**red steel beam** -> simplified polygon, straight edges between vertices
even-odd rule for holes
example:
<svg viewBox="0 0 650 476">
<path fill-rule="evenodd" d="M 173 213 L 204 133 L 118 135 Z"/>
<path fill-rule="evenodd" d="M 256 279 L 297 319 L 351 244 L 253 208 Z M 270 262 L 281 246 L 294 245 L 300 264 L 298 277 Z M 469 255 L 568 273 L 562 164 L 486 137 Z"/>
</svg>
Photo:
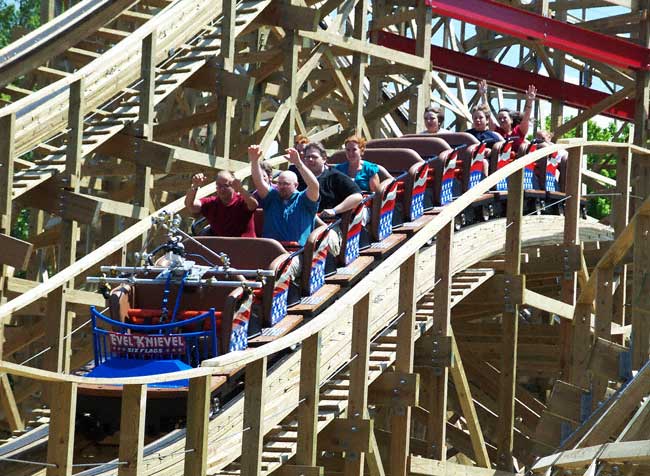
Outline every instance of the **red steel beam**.
<svg viewBox="0 0 650 476">
<path fill-rule="evenodd" d="M 549 99 L 557 99 L 572 107 L 583 109 L 587 109 L 610 96 L 610 94 L 500 64 L 493 61 L 438 47 L 432 45 L 431 50 L 432 69 L 474 80 L 484 79 L 492 85 L 524 93 L 527 89 L 528 85 L 533 84 L 537 87 L 537 95 L 542 98 Z M 384 31 L 378 31 L 373 33 L 376 37 L 377 44 L 411 54 L 415 54 L 415 40 Z M 601 114 L 618 119 L 629 121 L 634 121 L 635 104 L 633 99 L 625 99 L 604 111 Z"/>
<path fill-rule="evenodd" d="M 460 20 L 498 32 L 522 39 L 539 41 L 543 45 L 596 61 L 602 62 L 613 66 L 638 70 L 650 70 L 650 49 L 623 39 L 598 33 L 576 26 L 489 0 L 427 0 L 427 4 L 432 8 L 435 14 Z"/>
</svg>

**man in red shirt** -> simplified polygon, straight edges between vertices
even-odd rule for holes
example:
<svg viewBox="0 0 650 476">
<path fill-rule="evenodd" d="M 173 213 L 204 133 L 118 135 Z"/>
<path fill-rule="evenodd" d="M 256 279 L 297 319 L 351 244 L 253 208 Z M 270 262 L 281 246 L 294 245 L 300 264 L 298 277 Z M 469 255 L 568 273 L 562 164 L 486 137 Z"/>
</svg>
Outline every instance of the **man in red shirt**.
<svg viewBox="0 0 650 476">
<path fill-rule="evenodd" d="M 216 195 L 209 196 L 199 200 L 196 197 L 198 189 L 208 181 L 206 176 L 202 173 L 195 174 L 192 178 L 192 185 L 185 198 L 185 205 L 191 213 L 200 213 L 205 216 L 210 225 L 212 235 L 219 236 L 242 237 L 256 237 L 253 216 L 258 204 L 257 200 L 248 193 L 237 179 L 229 171 L 220 171 L 216 178 Z"/>
</svg>

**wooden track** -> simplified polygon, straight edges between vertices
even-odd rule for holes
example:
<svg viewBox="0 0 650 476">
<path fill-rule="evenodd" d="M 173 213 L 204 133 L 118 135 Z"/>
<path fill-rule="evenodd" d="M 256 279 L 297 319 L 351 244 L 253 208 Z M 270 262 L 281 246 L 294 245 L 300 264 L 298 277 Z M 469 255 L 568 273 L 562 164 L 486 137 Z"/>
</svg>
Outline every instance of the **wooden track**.
<svg viewBox="0 0 650 476">
<path fill-rule="evenodd" d="M 632 144 L 589 142 L 578 139 L 525 156 L 495 173 L 454 202 L 316 318 L 278 341 L 245 352 L 228 354 L 182 374 L 126 379 L 118 459 L 127 465 L 99 467 L 97 474 L 315 474 L 349 475 L 420 474 L 513 475 L 515 462 L 541 474 L 555 466 L 579 473 L 596 464 L 626 464 L 624 474 L 643 474 L 647 462 L 647 405 L 639 400 L 647 391 L 646 351 L 650 342 L 648 284 L 644 272 L 650 265 L 648 203 L 630 198 L 649 196 L 648 149 Z M 435 17 L 422 1 L 414 7 L 358 2 L 144 0 L 83 3 L 0 54 L 21 52 L 0 66 L 0 83 L 12 99 L 0 112 L 0 235 L 22 255 L 9 261 L 0 254 L 0 313 L 6 339 L 0 364 L 0 404 L 7 429 L 19 429 L 36 392 L 53 392 L 46 450 L 43 426 L 30 454 L 12 447 L 11 455 L 50 464 L 47 468 L 3 461 L 0 446 L 0 473 L 14 476 L 31 474 L 66 475 L 72 470 L 76 384 L 116 382 L 71 375 L 65 371 L 89 361 L 89 344 L 81 332 L 70 338 L 69 328 L 82 324 L 86 307 L 103 301 L 83 287 L 83 277 L 105 261 L 122 262 L 152 234 L 152 211 L 181 212 L 189 173 L 228 168 L 242 181 L 250 175 L 244 153 L 249 143 L 288 145 L 295 130 L 336 147 L 354 129 L 375 138 L 422 130 L 422 111 L 433 99 L 455 113 L 455 126 L 462 130 L 471 103 L 450 93 L 446 80 L 430 69 L 431 24 L 443 29 L 455 49 L 481 47 L 487 52 L 514 45 L 483 30 L 459 42 L 449 23 Z M 566 216 L 523 216 L 519 200 L 523 167 L 560 148 L 568 149 Z M 187 430 L 176 431 L 144 447 L 139 396 L 145 383 L 191 377 Z M 472 201 L 509 176 L 509 217 L 453 232 L 453 221 Z M 245 367 L 247 385 L 207 425 L 208 377 Z M 615 188 L 612 228 L 579 217 L 582 181 Z M 648 72 L 628 73 L 594 62 L 591 73 L 636 94 L 638 104 L 647 104 Z M 374 27 L 410 34 L 421 44 L 414 56 L 366 42 L 370 9 Z M 30 244 L 20 244 L 7 236 L 20 207 L 32 211 Z M 609 159 L 596 160 L 594 170 L 582 169 L 586 154 L 618 156 L 616 181 L 598 173 Z M 549 70 L 586 65 L 536 46 L 536 53 Z M 630 369 L 642 369 L 634 380 L 616 373 L 630 350 L 624 338 L 633 335 Z M 557 128 L 562 131 L 613 105 L 609 99 Z M 647 12 L 616 19 L 616 25 L 650 25 Z M 639 106 L 635 143 L 646 144 L 646 116 Z M 19 278 L 5 265 L 28 262 L 28 278 Z M 17 364 L 43 348 L 50 351 L 27 366 Z M 74 13 L 90 6 L 104 12 L 84 19 Z M 62 221 L 45 229 L 43 212 Z M 267 373 L 266 362 L 280 353 L 286 354 Z M 89 48 L 97 37 L 105 40 L 96 52 Z M 554 104 L 553 120 L 559 124 L 562 111 Z M 456 89 L 465 91 L 464 79 L 456 78 Z M 212 185 L 201 189 L 201 197 L 215 191 Z M 594 403 L 581 401 L 589 388 Z M 298 343 L 304 351 L 286 353 Z M 537 398 L 553 390 L 547 401 Z M 539 381 L 552 377 L 554 386 Z"/>
</svg>

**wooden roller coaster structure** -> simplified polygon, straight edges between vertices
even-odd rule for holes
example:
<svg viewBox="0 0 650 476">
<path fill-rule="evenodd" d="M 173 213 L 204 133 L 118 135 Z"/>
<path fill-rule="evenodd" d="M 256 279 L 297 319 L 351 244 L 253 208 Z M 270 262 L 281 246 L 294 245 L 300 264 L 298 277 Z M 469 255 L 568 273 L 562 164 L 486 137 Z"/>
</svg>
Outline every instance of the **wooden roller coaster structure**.
<svg viewBox="0 0 650 476">
<path fill-rule="evenodd" d="M 6 430 L 14 433 L 0 449 L 2 475 L 141 474 L 266 474 L 307 475 L 334 474 L 511 475 L 523 468 L 535 474 L 644 474 L 650 466 L 649 372 L 650 316 L 650 168 L 647 145 L 650 21 L 647 6 L 631 2 L 584 2 L 590 5 L 615 4 L 630 10 L 607 21 L 593 20 L 568 28 L 565 43 L 550 26 L 545 41 L 499 37 L 492 30 L 463 28 L 460 40 L 450 17 L 489 25 L 477 9 L 457 12 L 454 2 L 311 1 L 97 0 L 82 2 L 0 53 L 0 80 L 5 106 L 0 111 L 0 314 L 3 328 L 0 368 L 0 401 Z M 562 132 L 598 113 L 635 115 L 634 144 L 573 139 L 529 154 L 496 171 L 452 203 L 324 311 L 297 330 L 259 348 L 226 354 L 186 372 L 124 379 L 117 458 L 83 468 L 75 451 L 76 395 L 79 384 L 116 384 L 114 379 L 89 379 L 69 372 L 91 360 L 91 345 L 81 329 L 88 305 L 104 305 L 102 296 L 85 290 L 81 281 L 101 264 L 124 264 L 129 253 L 142 249 L 152 233 L 151 217 L 159 210 L 183 212 L 183 191 L 192 172 L 225 169 L 244 181 L 251 174 L 243 155 L 250 143 L 289 145 L 295 131 L 337 147 L 351 131 L 375 138 L 422 130 L 422 111 L 433 99 L 451 110 L 460 131 L 470 118 L 463 77 L 436 73 L 430 45 L 437 31 L 457 54 L 475 49 L 486 62 L 516 44 L 520 49 L 522 70 L 542 64 L 560 81 L 566 66 L 576 66 L 607 83 L 614 93 L 604 98 L 586 92 L 579 98 L 586 110 L 563 126 L 560 101 L 552 104 L 552 125 Z M 564 215 L 524 215 L 524 167 L 561 148 L 568 150 Z M 146 384 L 190 378 L 186 426 L 145 445 Z M 504 178 L 508 180 L 508 216 L 454 231 L 455 217 Z M 584 59 L 563 56 L 561 47 L 572 48 L 589 36 L 578 28 L 628 32 L 641 46 L 626 47 L 613 37 L 601 45 L 608 65 L 585 48 L 569 52 Z M 216 414 L 210 416 L 210 379 L 245 368 L 245 387 Z M 615 197 L 608 224 L 579 217 L 584 182 Z M 530 30 L 549 9 L 548 1 L 533 5 L 537 15 L 488 0 L 472 1 L 473 5 L 502 9 Z M 381 30 L 415 39 L 414 55 L 382 45 L 375 34 Z M 20 209 L 30 210 L 29 242 L 9 236 Z M 45 424 L 25 423 L 29 411 L 47 401 Z M 555 2 L 555 21 L 568 21 L 571 2 Z M 615 106 L 634 95 L 634 108 Z M 495 31 L 513 34 L 493 17 Z M 608 167 L 616 173 L 616 181 L 599 173 Z M 504 87 L 507 78 L 490 77 L 491 83 Z M 586 169 L 586 156 L 597 157 L 592 170 Z M 461 98 L 449 90 L 452 81 Z M 449 17 L 436 17 L 436 7 Z"/>
</svg>

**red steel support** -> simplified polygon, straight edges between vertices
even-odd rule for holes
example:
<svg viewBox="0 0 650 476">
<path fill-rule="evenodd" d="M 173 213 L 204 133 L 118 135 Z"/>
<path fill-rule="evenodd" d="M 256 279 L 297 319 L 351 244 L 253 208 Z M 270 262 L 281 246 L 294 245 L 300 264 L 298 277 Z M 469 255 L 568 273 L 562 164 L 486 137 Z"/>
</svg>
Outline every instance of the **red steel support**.
<svg viewBox="0 0 650 476">
<path fill-rule="evenodd" d="M 522 39 L 538 41 L 545 46 L 558 49 L 574 55 L 601 62 L 612 66 L 638 70 L 650 70 L 650 49 L 623 39 L 595 32 L 573 25 L 489 0 L 427 0 L 436 15 L 454 18 L 504 34 Z"/>
<path fill-rule="evenodd" d="M 431 50 L 432 69 L 474 80 L 484 79 L 492 85 L 524 93 L 530 83 L 537 87 L 537 97 L 548 99 L 558 99 L 570 106 L 582 109 L 587 109 L 610 96 L 606 93 L 500 64 L 493 61 L 438 47 L 432 45 Z M 415 55 L 415 40 L 383 31 L 377 31 L 376 36 L 377 44 Z M 635 109 L 634 98 L 625 99 L 602 112 L 603 115 L 627 121 L 634 121 L 634 115 Z"/>
</svg>

